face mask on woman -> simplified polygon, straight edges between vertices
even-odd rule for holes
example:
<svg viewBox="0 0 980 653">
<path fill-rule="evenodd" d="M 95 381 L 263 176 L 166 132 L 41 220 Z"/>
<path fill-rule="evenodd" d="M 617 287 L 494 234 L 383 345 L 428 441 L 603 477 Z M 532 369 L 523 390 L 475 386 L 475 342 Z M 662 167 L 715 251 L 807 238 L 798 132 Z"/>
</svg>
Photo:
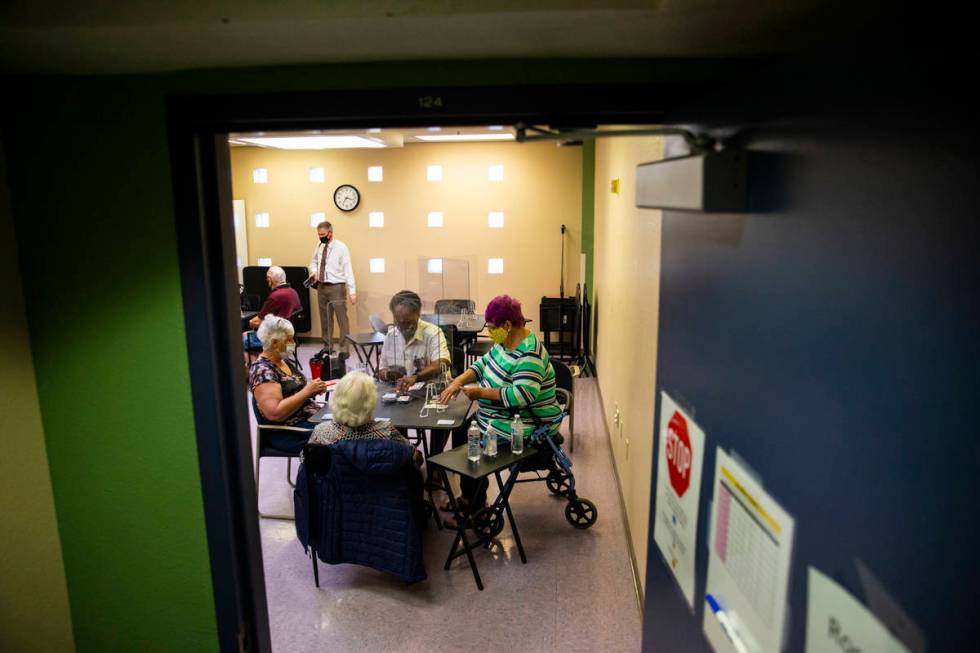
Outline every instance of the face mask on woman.
<svg viewBox="0 0 980 653">
<path fill-rule="evenodd" d="M 503 344 L 506 340 L 508 335 L 508 331 L 503 327 L 497 327 L 489 330 L 489 336 L 495 344 Z"/>
<path fill-rule="evenodd" d="M 294 358 L 296 353 L 296 342 L 287 342 L 285 346 L 285 351 L 281 355 L 282 357 L 287 358 Z"/>
</svg>

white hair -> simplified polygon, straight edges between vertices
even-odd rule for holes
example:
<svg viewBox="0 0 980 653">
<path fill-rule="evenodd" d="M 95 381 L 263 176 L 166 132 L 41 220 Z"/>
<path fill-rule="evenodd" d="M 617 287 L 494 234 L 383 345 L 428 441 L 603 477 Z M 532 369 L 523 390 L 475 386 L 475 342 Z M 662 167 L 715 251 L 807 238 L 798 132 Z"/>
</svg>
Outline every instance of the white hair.
<svg viewBox="0 0 980 653">
<path fill-rule="evenodd" d="M 267 274 L 268 278 L 278 286 L 286 283 L 286 274 L 283 268 L 277 266 L 273 266 L 268 269 Z"/>
<path fill-rule="evenodd" d="M 262 344 L 263 351 L 267 352 L 273 350 L 275 344 L 286 342 L 289 338 L 294 336 L 295 331 L 293 326 L 287 319 L 279 317 L 270 313 L 263 320 L 257 330 L 257 336 Z"/>
<path fill-rule="evenodd" d="M 340 424 L 354 427 L 363 425 L 372 421 L 377 398 L 377 392 L 373 378 L 362 372 L 355 371 L 347 374 L 339 381 L 333 391 L 329 402 L 334 421 Z"/>
</svg>

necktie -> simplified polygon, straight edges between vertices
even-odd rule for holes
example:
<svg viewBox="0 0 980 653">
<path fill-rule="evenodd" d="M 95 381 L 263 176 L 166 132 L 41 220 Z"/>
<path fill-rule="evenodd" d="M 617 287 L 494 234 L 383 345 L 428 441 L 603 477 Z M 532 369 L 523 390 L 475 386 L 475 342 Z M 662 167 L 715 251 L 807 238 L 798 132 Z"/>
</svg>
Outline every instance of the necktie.
<svg viewBox="0 0 980 653">
<path fill-rule="evenodd" d="M 323 247 L 320 260 L 320 282 L 327 283 L 326 261 L 329 244 L 324 244 Z"/>
</svg>

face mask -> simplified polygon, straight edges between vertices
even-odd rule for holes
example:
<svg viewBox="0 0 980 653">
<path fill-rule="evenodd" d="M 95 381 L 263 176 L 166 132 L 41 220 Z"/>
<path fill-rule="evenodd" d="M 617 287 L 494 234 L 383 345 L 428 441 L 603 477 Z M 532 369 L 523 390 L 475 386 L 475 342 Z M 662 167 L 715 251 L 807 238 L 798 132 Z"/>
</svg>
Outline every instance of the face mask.
<svg viewBox="0 0 980 653">
<path fill-rule="evenodd" d="M 495 344 L 503 344 L 506 340 L 508 335 L 508 331 L 502 327 L 497 327 L 489 330 L 489 336 Z"/>
<path fill-rule="evenodd" d="M 319 238 L 319 241 L 324 244 L 328 244 L 332 240 L 332 236 L 324 236 Z"/>
<path fill-rule="evenodd" d="M 296 350 L 296 346 L 295 342 L 291 343 L 286 343 L 286 349 L 282 357 L 295 357 Z"/>
</svg>

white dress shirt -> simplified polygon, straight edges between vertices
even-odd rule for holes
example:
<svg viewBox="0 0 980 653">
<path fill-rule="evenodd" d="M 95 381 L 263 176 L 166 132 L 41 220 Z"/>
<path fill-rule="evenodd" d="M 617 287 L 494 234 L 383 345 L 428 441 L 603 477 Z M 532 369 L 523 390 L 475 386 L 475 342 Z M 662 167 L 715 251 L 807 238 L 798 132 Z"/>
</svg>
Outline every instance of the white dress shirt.
<svg viewBox="0 0 980 653">
<path fill-rule="evenodd" d="M 355 278 L 352 269 L 349 251 L 344 243 L 334 238 L 328 245 L 318 244 L 314 252 L 309 268 L 314 275 L 317 281 L 332 283 L 346 283 L 350 294 L 356 294 Z M 320 263 L 321 255 L 323 247 L 327 247 L 325 278 L 324 272 L 320 270 Z"/>
</svg>

